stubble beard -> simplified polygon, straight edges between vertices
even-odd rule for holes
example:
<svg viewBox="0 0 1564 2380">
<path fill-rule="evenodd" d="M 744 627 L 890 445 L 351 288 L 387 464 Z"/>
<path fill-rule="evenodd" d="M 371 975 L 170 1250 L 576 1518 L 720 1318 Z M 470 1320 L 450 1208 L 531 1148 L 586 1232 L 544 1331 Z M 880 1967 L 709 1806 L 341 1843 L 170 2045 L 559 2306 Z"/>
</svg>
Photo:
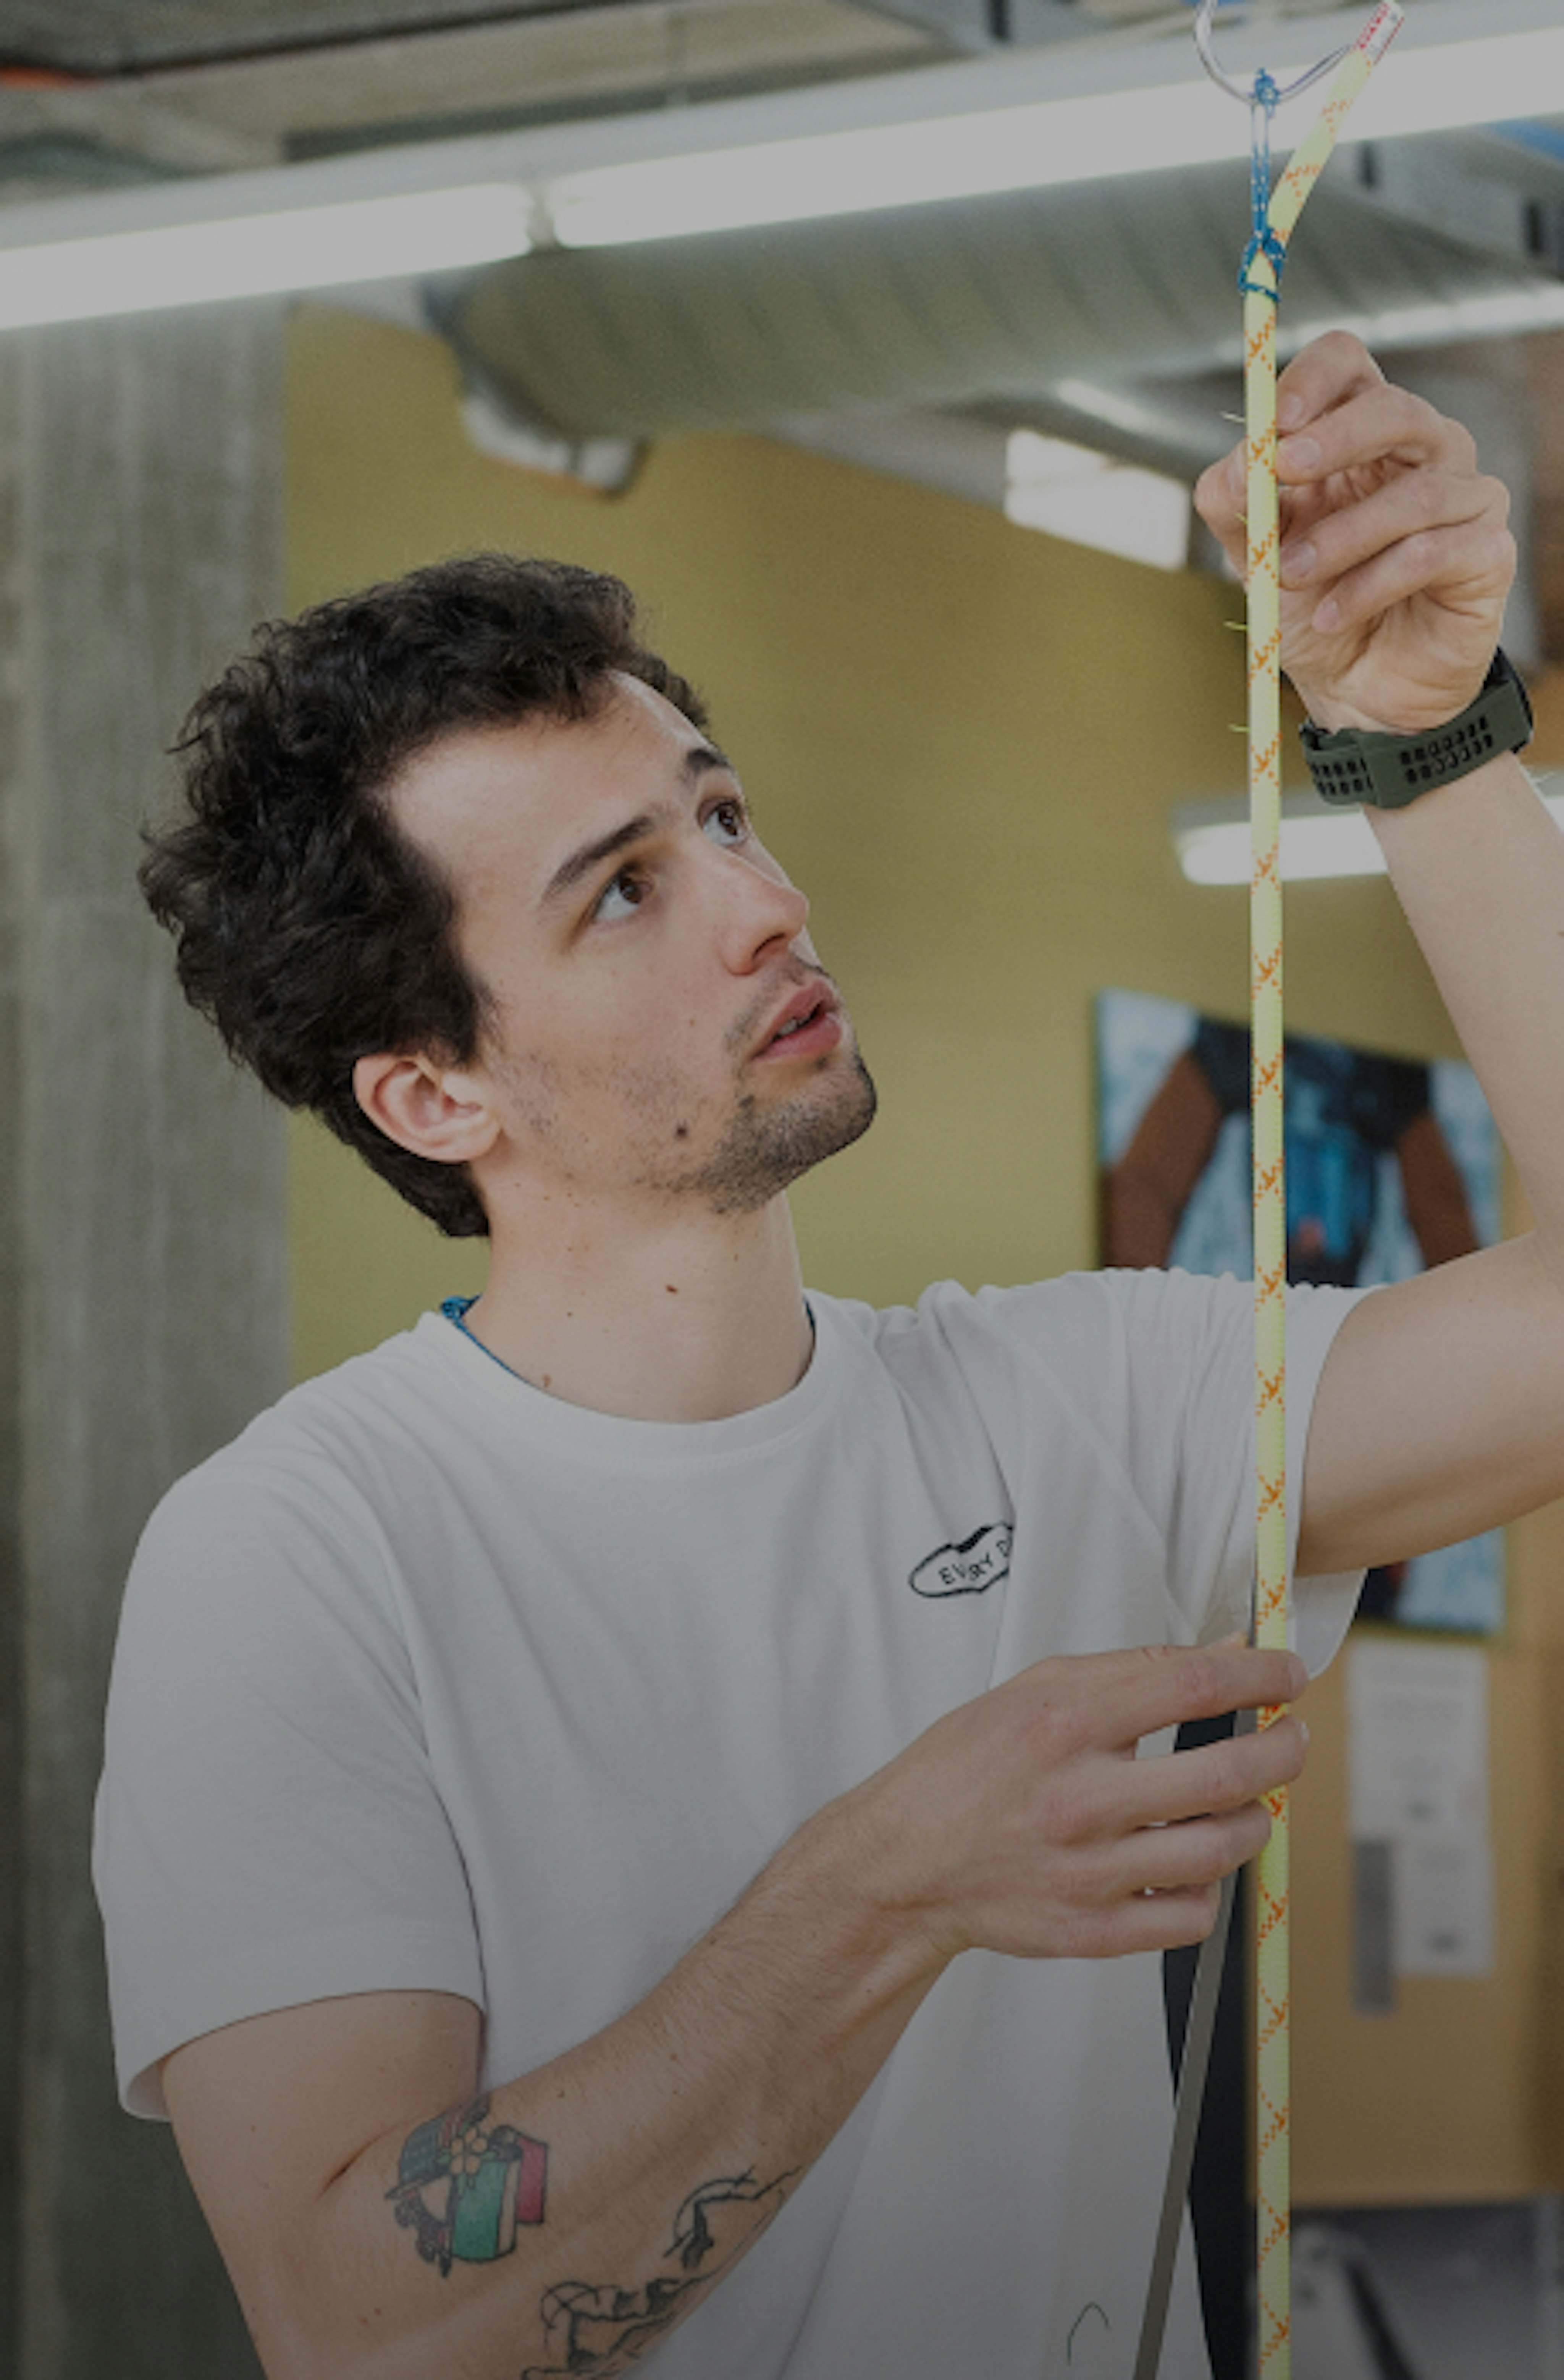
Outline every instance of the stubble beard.
<svg viewBox="0 0 1564 2380">
<path fill-rule="evenodd" d="M 668 1117 L 682 1106 L 678 1080 L 641 1071 L 625 1087 L 628 1101 L 651 1129 L 631 1184 L 639 1195 L 703 1205 L 716 1216 L 734 1217 L 758 1212 L 808 1170 L 859 1139 L 873 1122 L 878 1101 L 875 1086 L 854 1040 L 816 1061 L 805 1082 L 764 1099 L 746 1082 L 746 1065 L 739 1063 L 737 1097 L 721 1134 L 703 1155 L 681 1163 L 675 1148 L 699 1129 L 694 1111 L 675 1126 L 674 1148 L 668 1148 Z M 498 1065 L 535 1141 L 557 1146 L 561 1094 L 558 1066 L 504 1052 Z M 761 1011 L 775 999 L 775 988 L 734 1028 L 728 1039 L 734 1053 L 749 1049 Z"/>
<path fill-rule="evenodd" d="M 673 1185 L 679 1194 L 702 1199 L 717 1216 L 735 1216 L 758 1211 L 812 1167 L 857 1141 L 867 1130 L 876 1111 L 878 1092 L 855 1047 L 843 1060 L 821 1059 L 812 1084 L 784 1100 L 767 1105 L 752 1091 L 745 1092 L 716 1148 Z"/>
</svg>

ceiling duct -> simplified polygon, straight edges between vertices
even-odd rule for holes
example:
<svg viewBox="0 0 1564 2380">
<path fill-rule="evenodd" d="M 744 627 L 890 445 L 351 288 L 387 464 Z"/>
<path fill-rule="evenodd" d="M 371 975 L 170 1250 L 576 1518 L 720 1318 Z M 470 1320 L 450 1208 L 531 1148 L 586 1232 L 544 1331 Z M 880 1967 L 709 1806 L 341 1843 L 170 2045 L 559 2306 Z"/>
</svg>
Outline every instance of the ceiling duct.
<svg viewBox="0 0 1564 2380">
<path fill-rule="evenodd" d="M 540 433 L 564 441 L 643 438 L 682 431 L 764 427 L 794 416 L 1043 399 L 1061 381 L 1125 384 L 1202 373 L 1240 358 L 1237 263 L 1249 206 L 1244 167 L 1220 166 L 600 250 L 542 249 L 433 290 L 430 310 L 474 383 Z M 1535 287 L 1537 273 L 1399 219 L 1340 181 L 1319 190 L 1287 272 L 1287 327 L 1295 339 L 1324 324 L 1423 310 L 1430 316 L 1506 288 Z"/>
</svg>

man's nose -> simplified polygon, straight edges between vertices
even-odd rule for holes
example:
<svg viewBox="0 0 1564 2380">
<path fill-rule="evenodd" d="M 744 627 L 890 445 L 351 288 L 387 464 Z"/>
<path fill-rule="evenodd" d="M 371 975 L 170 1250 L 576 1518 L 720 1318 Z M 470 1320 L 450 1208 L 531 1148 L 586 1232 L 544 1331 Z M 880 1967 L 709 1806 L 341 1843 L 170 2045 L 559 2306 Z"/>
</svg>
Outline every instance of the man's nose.
<svg viewBox="0 0 1564 2380">
<path fill-rule="evenodd" d="M 746 856 L 733 854 L 727 859 L 729 880 L 724 889 L 722 939 L 724 958 L 734 972 L 747 973 L 780 947 L 786 949 L 804 932 L 810 910 L 806 895 L 792 884 L 772 861 L 761 865 Z"/>
</svg>

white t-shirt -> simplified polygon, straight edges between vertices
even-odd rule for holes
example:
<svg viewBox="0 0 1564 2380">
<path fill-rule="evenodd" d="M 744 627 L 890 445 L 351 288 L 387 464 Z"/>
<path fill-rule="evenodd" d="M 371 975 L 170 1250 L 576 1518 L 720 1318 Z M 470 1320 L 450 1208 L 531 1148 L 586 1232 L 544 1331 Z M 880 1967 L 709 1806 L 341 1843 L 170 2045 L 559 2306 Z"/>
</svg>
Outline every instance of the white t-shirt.
<svg viewBox="0 0 1564 2380">
<path fill-rule="evenodd" d="M 940 1714 L 1044 1656 L 1213 1638 L 1246 1625 L 1251 1570 L 1251 1301 L 1246 1286 L 1176 1275 L 1115 1273 L 973 1295 L 949 1283 L 890 1313 L 815 1296 L 816 1354 L 794 1390 L 760 1409 L 695 1426 L 627 1421 L 563 1403 L 523 1383 L 442 1314 L 291 1394 L 171 1492 L 149 1524 L 129 1581 L 115 1670 L 95 1851 L 122 2088 L 135 2112 L 163 2114 L 156 2063 L 185 2041 L 257 2012 L 370 1989 L 447 1990 L 484 2011 L 483 2087 L 519 2076 L 612 2022 L 667 1972 L 805 1818 L 891 1758 Z M 1128 2372 L 1166 2163 L 1170 2098 L 1157 1959 L 1027 1962 L 969 1952 L 940 1978 L 864 2101 L 749 2254 L 644 2364 L 662 2380 L 968 2380 Z M 1290 1307 L 1290 1474 L 1295 1484 L 1316 1378 L 1351 1294 L 1300 1291 Z M 1318 1667 L 1346 1625 L 1356 1581 L 1315 1582 L 1303 1601 L 1302 1651 Z M 1178 2380 L 1206 2373 L 1186 2275 L 1162 2372 Z"/>
</svg>

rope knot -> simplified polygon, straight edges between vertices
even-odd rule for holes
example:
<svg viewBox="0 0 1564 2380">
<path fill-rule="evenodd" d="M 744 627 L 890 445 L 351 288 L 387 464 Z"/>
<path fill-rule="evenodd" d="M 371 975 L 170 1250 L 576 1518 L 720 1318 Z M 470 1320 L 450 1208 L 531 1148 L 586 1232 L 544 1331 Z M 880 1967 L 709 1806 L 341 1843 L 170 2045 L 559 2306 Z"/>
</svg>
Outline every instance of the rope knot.
<svg viewBox="0 0 1564 2380">
<path fill-rule="evenodd" d="M 1253 231 L 1240 268 L 1239 289 L 1245 295 L 1261 295 L 1278 303 L 1286 254 L 1285 246 L 1269 221 L 1271 126 L 1282 94 L 1273 77 L 1264 67 L 1256 74 L 1251 96 L 1251 191 Z M 1254 268 L 1263 256 L 1271 269 L 1271 281 L 1255 278 Z"/>
</svg>

